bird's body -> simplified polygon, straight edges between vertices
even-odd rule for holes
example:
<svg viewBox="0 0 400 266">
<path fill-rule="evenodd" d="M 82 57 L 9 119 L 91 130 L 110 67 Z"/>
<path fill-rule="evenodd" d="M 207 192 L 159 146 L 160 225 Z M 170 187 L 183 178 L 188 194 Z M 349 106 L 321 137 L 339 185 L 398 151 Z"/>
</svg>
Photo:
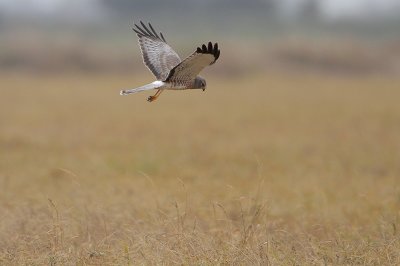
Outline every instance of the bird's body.
<svg viewBox="0 0 400 266">
<path fill-rule="evenodd" d="M 139 43 L 143 58 L 145 64 L 158 80 L 151 83 L 134 89 L 122 90 L 120 95 L 126 95 L 143 91 L 157 89 L 157 93 L 153 96 L 148 97 L 148 101 L 153 101 L 165 90 L 174 90 L 201 89 L 204 91 L 206 87 L 206 80 L 198 75 L 202 69 L 209 65 L 214 64 L 219 57 L 220 51 L 217 42 L 213 45 L 210 41 L 207 46 L 204 43 L 201 48 L 199 46 L 196 51 L 182 61 L 179 56 L 166 42 L 161 32 L 159 36 L 149 22 L 149 28 L 141 21 L 142 28 L 135 24 L 134 30 L 139 38 Z"/>
</svg>

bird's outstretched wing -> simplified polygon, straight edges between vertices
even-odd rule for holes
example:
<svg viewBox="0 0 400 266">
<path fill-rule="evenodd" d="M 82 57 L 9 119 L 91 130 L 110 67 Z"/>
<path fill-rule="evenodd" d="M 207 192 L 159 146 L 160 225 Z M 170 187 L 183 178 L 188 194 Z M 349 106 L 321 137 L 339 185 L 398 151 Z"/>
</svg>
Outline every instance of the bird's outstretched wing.
<svg viewBox="0 0 400 266">
<path fill-rule="evenodd" d="M 181 60 L 177 53 L 167 44 L 165 38 L 160 31 L 159 36 L 150 23 L 148 24 L 149 28 L 140 20 L 141 27 L 136 24 L 133 25 L 136 26 L 132 28 L 136 33 L 139 38 L 139 43 L 141 50 L 143 58 L 144 63 L 155 76 L 159 80 L 165 80 L 172 69 L 181 62 Z"/>
<path fill-rule="evenodd" d="M 202 69 L 209 65 L 214 64 L 217 59 L 218 59 L 220 55 L 220 51 L 218 48 L 218 42 L 213 45 L 210 41 L 207 47 L 204 43 L 201 48 L 199 46 L 196 51 L 181 62 L 173 68 L 171 70 L 165 81 L 176 82 L 187 82 L 194 79 L 200 73 Z"/>
</svg>

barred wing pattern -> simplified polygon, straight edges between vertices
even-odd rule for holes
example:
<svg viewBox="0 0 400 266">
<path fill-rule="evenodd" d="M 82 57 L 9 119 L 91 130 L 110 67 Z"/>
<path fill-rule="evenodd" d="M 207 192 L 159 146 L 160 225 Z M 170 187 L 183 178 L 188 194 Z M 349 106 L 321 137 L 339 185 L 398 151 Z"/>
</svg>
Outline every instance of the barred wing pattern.
<svg viewBox="0 0 400 266">
<path fill-rule="evenodd" d="M 132 29 L 134 30 L 139 38 L 139 44 L 142 52 L 143 60 L 145 64 L 158 80 L 164 81 L 168 76 L 171 70 L 181 62 L 181 60 L 177 53 L 167 44 L 165 39 L 161 31 L 159 36 L 150 23 L 148 24 L 149 28 L 140 20 L 141 27 L 136 24 Z"/>
<path fill-rule="evenodd" d="M 218 48 L 218 42 L 213 45 L 210 41 L 207 47 L 204 43 L 201 48 L 199 46 L 195 52 L 181 62 L 170 71 L 168 76 L 165 81 L 170 82 L 186 84 L 187 83 L 194 80 L 196 77 L 206 66 L 214 64 L 220 55 L 220 51 Z"/>
</svg>

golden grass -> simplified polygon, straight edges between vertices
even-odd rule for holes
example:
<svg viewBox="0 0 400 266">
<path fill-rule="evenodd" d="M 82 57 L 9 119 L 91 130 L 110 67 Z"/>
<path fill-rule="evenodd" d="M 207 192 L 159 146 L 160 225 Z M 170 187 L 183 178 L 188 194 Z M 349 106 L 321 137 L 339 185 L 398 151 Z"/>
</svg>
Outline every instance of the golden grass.
<svg viewBox="0 0 400 266">
<path fill-rule="evenodd" d="M 150 75 L 138 78 L 122 76 L 69 76 L 37 77 L 26 75 L 3 75 L 1 79 L 0 116 L 0 265 L 76 265 L 201 264 L 279 265 L 342 264 L 400 264 L 399 221 L 400 195 L 400 80 L 377 78 L 340 78 L 313 76 L 286 76 L 250 77 L 233 81 L 208 78 L 209 89 L 204 93 L 200 91 L 164 92 L 155 103 L 146 103 L 147 93 L 123 97 L 118 95 L 119 89 L 142 84 L 150 79 Z"/>
</svg>

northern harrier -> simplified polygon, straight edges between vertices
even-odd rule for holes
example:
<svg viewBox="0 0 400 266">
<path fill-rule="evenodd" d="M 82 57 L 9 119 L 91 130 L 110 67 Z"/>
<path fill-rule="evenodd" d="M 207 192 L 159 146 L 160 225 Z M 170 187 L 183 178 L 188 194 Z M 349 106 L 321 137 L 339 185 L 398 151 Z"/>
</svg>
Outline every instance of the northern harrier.
<svg viewBox="0 0 400 266">
<path fill-rule="evenodd" d="M 149 28 L 140 20 L 141 27 L 136 24 L 132 29 L 135 31 L 139 39 L 139 43 L 145 65 L 153 73 L 157 80 L 151 83 L 134 89 L 122 90 L 119 94 L 124 95 L 148 90 L 157 89 L 156 94 L 147 98 L 149 102 L 156 100 L 159 95 L 165 90 L 174 90 L 201 89 L 204 91 L 206 87 L 206 80 L 198 75 L 202 69 L 209 65 L 214 64 L 220 55 L 220 51 L 218 47 L 218 42 L 213 45 L 210 41 L 207 45 L 203 44 L 202 46 L 197 48 L 195 52 L 182 61 L 178 55 L 167 43 L 162 33 L 158 35 L 150 23 L 148 24 Z"/>
</svg>

